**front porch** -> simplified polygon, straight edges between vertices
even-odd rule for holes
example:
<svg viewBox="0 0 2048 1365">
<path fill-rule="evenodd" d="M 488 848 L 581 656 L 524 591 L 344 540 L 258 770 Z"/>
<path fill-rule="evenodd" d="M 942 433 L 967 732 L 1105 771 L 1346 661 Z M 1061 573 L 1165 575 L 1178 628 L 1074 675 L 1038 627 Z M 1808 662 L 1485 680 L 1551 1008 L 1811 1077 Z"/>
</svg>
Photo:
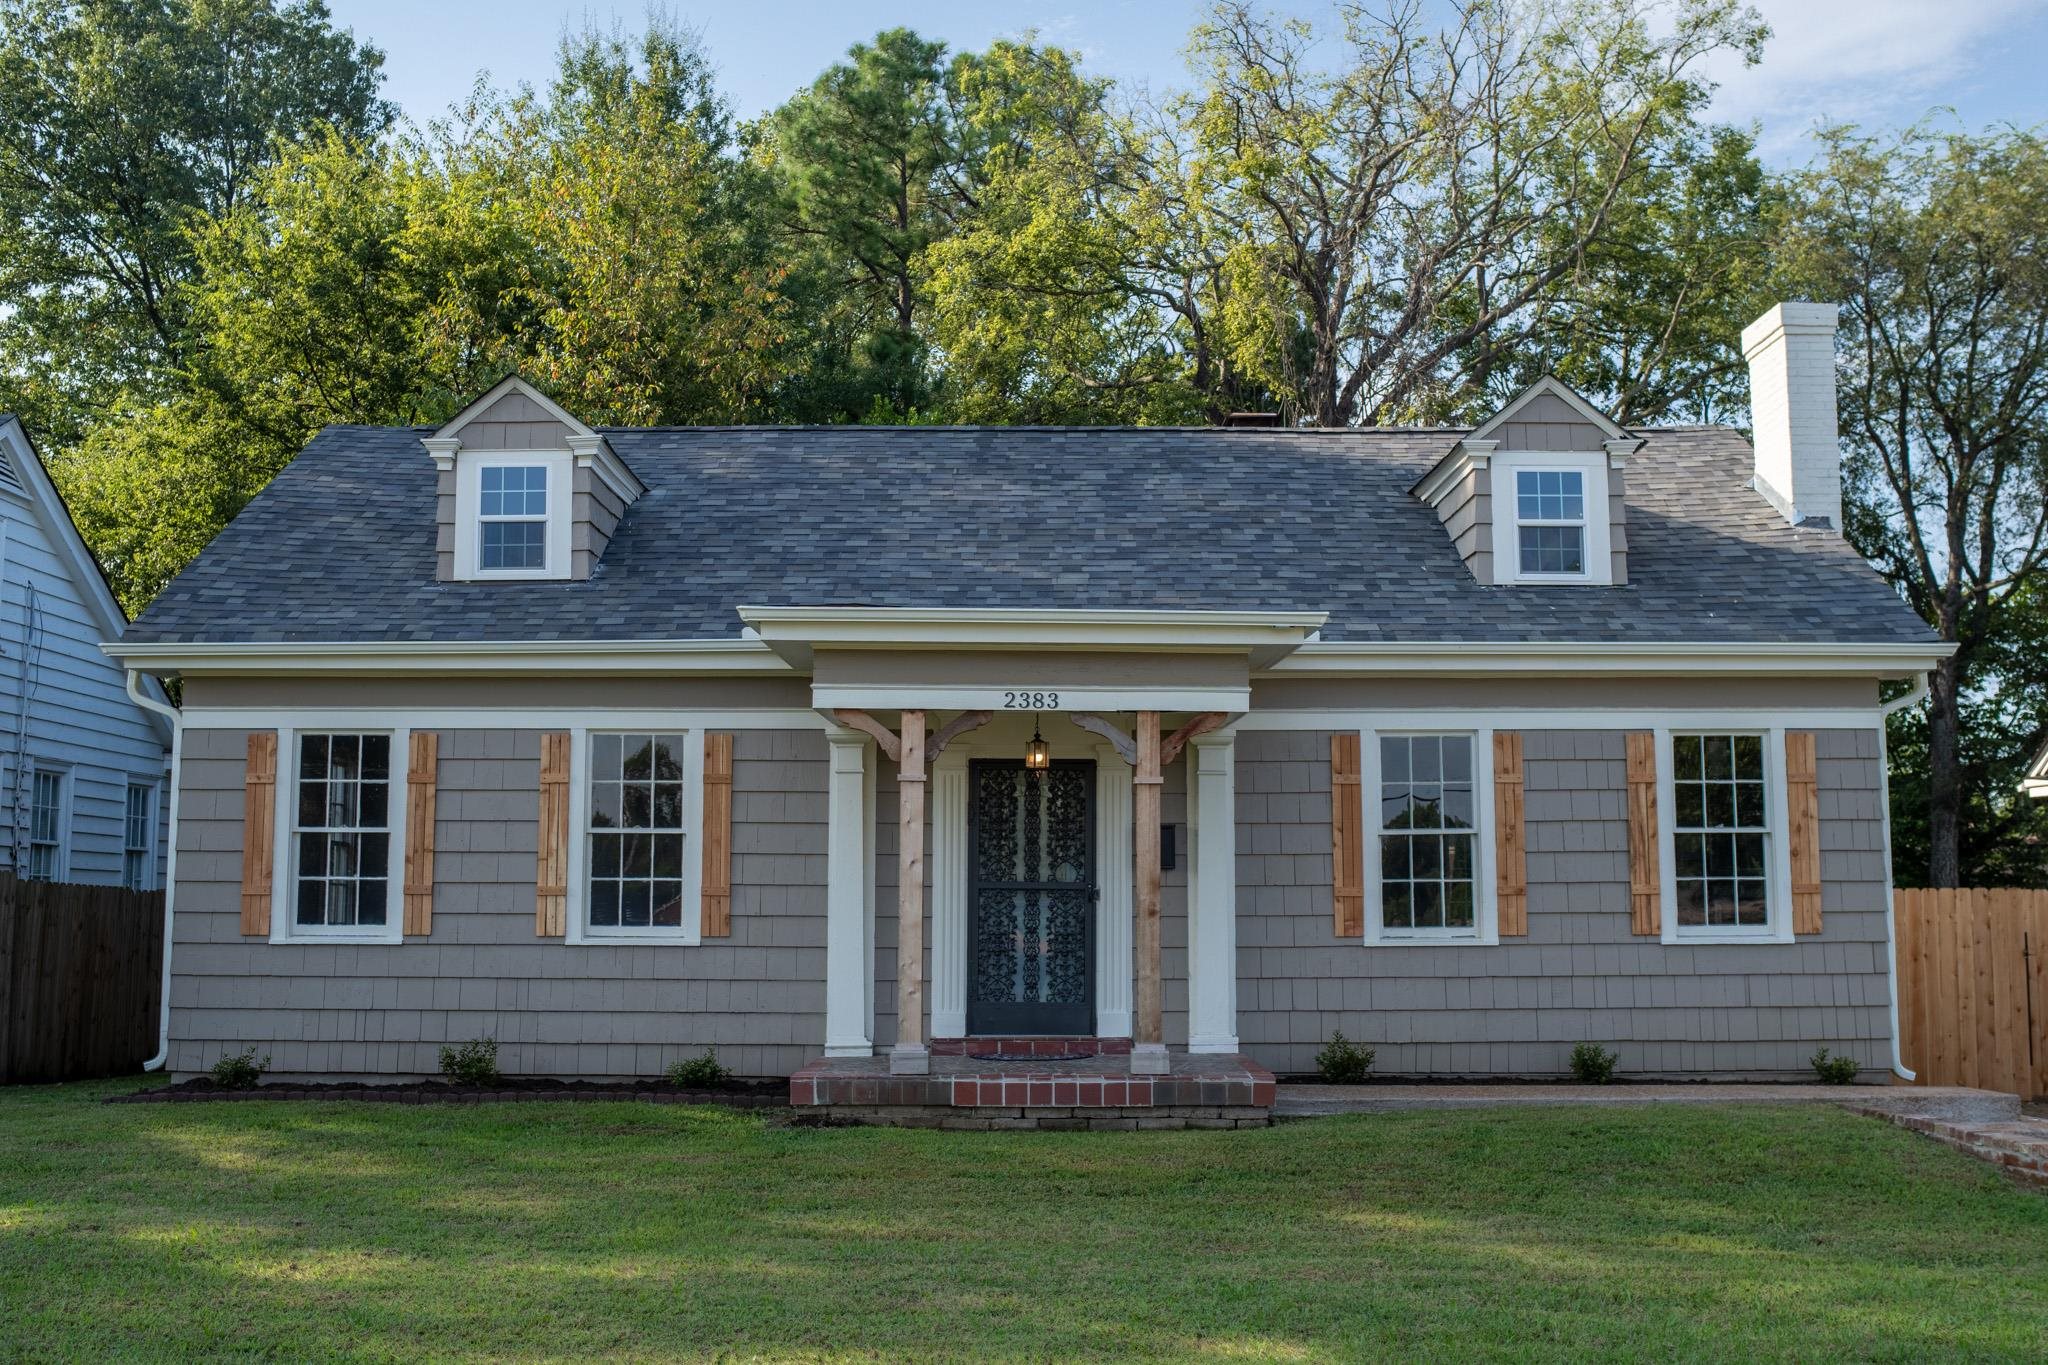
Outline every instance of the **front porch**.
<svg viewBox="0 0 2048 1365">
<path fill-rule="evenodd" d="M 801 1113 L 825 1113 L 838 1120 L 881 1125 L 959 1129 L 1219 1129 L 1268 1126 L 1276 1092 L 1275 1077 L 1263 1067 L 1237 1054 L 1168 1053 L 1171 1071 L 1157 1075 L 1131 1075 L 1127 1052 L 1107 1048 L 1087 1054 L 1078 1048 L 1058 1057 L 981 1052 L 981 1040 L 934 1040 L 926 1075 L 892 1074 L 887 1057 L 827 1057 L 815 1061 L 790 1077 L 790 1104 Z M 1078 1040 L 1044 1039 L 1039 1046 L 1066 1046 Z"/>
</svg>

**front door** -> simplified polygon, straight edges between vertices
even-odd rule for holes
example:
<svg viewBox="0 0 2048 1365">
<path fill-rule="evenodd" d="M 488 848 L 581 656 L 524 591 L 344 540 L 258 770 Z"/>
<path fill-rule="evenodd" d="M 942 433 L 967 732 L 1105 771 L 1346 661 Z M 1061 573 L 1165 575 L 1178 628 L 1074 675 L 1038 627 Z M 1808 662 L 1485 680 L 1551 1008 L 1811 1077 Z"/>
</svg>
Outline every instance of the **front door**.
<svg viewBox="0 0 2048 1365">
<path fill-rule="evenodd" d="M 1096 887 L 1093 804 L 1096 765 L 1091 761 L 1056 761 L 1047 770 L 1029 771 L 1020 761 L 978 760 L 970 764 L 969 829 L 968 1032 L 979 1036 L 1086 1035 L 1093 1032 L 1093 950 Z"/>
</svg>

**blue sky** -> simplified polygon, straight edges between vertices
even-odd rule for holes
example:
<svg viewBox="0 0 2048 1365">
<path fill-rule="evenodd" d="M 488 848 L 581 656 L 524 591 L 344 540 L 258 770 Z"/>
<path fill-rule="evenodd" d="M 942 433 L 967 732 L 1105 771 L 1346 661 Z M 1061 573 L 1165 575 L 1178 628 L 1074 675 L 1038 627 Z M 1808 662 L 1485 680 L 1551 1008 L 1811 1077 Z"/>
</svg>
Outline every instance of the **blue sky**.
<svg viewBox="0 0 2048 1365">
<path fill-rule="evenodd" d="M 1721 68 L 1717 116 L 1762 127 L 1764 155 L 1780 165 L 1805 160 L 1810 129 L 1823 117 L 1875 126 L 1909 123 L 1937 106 L 1953 106 L 1966 125 L 2048 122 L 2048 100 L 2037 69 L 2048 48 L 2048 0 L 1761 0 L 1758 6 L 1777 33 L 1761 67 L 1746 71 L 1731 63 Z M 1026 30 L 1081 52 L 1090 70 L 1162 91 L 1185 82 L 1181 42 L 1207 6 L 1200 0 L 1007 0 L 997 4 L 970 0 L 725 0 L 717 5 L 671 0 L 661 8 L 701 33 L 739 113 L 751 116 L 772 108 L 860 39 L 899 23 L 969 50 Z M 611 0 L 327 0 L 336 20 L 387 51 L 387 93 L 415 120 L 436 116 L 466 93 L 480 69 L 502 85 L 546 79 L 558 37 L 588 21 L 638 27 L 648 6 Z M 1332 12 L 1311 0 L 1283 0 L 1276 8 L 1313 15 Z"/>
</svg>

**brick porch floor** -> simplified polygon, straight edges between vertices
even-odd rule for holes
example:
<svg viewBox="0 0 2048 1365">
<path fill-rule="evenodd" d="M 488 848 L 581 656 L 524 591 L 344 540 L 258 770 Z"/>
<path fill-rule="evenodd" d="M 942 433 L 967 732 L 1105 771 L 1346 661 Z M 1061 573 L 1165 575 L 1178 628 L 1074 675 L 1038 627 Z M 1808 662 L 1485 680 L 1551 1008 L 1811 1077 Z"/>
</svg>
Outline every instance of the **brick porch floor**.
<svg viewBox="0 0 2048 1365">
<path fill-rule="evenodd" d="M 956 1128 L 1108 1129 L 1266 1126 L 1277 1091 L 1273 1074 L 1243 1056 L 1172 1053 L 1170 1075 L 1131 1076 L 1128 1056 L 1112 1053 L 1075 1057 L 985 1056 L 934 1051 L 929 1076 L 891 1076 L 887 1057 L 818 1059 L 793 1074 L 790 1081 L 790 1104 L 798 1110 L 863 1123 Z"/>
</svg>

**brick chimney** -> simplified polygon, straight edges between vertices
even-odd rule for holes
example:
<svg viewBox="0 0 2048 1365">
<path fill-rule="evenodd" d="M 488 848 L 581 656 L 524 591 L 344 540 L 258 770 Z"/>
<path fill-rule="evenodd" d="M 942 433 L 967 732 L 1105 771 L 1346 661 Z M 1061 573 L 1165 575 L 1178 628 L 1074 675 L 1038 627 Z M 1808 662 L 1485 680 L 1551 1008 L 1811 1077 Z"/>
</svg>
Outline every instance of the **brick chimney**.
<svg viewBox="0 0 2048 1365">
<path fill-rule="evenodd" d="M 1834 340 L 1838 313 L 1836 304 L 1788 302 L 1776 305 L 1742 331 L 1741 342 L 1750 372 L 1755 475 L 1754 486 L 1795 525 L 1824 526 L 1839 531 L 1842 525 L 1841 462 L 1836 395 Z"/>
</svg>

